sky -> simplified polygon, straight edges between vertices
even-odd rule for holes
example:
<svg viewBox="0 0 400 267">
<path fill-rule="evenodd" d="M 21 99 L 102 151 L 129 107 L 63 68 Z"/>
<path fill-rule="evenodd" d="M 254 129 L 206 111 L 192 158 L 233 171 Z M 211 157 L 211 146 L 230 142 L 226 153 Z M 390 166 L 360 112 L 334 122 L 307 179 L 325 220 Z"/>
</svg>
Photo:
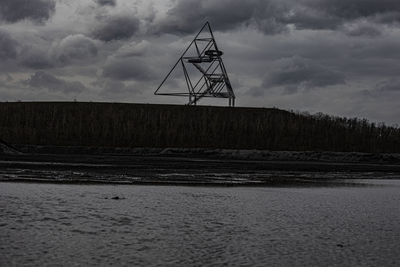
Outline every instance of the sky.
<svg viewBox="0 0 400 267">
<path fill-rule="evenodd" d="M 223 57 L 237 100 L 237 106 L 260 107 L 274 107 L 314 114 L 320 112 L 337 116 L 366 118 L 374 122 L 384 122 L 389 125 L 400 125 L 400 0 L 144 0 L 0 0 L 0 101 L 91 101 L 174 104 L 185 104 L 188 99 L 153 95 L 155 90 L 191 40 L 206 21 L 210 22 L 220 49 L 224 51 Z M 228 105 L 226 100 L 205 99 L 199 103 L 205 105 Z M 176 80 L 176 86 L 186 90 L 183 76 Z"/>
</svg>

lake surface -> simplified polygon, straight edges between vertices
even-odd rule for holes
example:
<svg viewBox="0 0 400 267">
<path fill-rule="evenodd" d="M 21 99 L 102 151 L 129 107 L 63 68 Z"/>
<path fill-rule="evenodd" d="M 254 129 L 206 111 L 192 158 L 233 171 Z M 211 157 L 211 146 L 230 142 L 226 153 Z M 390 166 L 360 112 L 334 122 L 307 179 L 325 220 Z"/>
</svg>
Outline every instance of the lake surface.
<svg viewBox="0 0 400 267">
<path fill-rule="evenodd" d="M 350 185 L 326 184 L 326 186 L 276 187 L 193 187 L 171 186 L 105 185 L 83 185 L 16 183 L 0 183 L 0 266 L 76 266 L 80 265 L 123 266 L 217 266 L 221 265 L 238 266 L 265 266 L 269 265 L 284 266 L 400 266 L 400 180 L 356 180 Z"/>
</svg>

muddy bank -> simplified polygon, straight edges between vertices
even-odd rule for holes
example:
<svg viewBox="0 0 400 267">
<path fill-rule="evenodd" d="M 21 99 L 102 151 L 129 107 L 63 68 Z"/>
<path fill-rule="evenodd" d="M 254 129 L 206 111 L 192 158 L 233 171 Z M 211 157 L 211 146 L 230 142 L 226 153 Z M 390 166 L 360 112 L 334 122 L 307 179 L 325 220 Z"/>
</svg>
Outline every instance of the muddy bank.
<svg viewBox="0 0 400 267">
<path fill-rule="evenodd" d="M 221 159 L 244 160 L 271 161 L 298 161 L 317 162 L 362 163 L 385 164 L 400 164 L 400 154 L 396 153 L 371 153 L 349 152 L 313 151 L 280 151 L 258 150 L 213 149 L 195 148 L 124 148 L 102 147 L 63 146 L 14 145 L 13 147 L 19 151 L 30 154 L 51 154 L 70 155 L 74 154 L 79 155 L 95 155 L 148 156 L 177 157 L 203 158 L 208 159 Z"/>
<path fill-rule="evenodd" d="M 0 155 L 0 181 L 74 183 L 120 183 L 143 184 L 172 184 L 195 185 L 283 185 L 314 184 L 355 179 L 400 179 L 400 164 L 379 163 L 339 162 L 272 160 L 261 160 L 232 158 L 202 157 L 192 154 L 172 155 L 165 150 L 152 155 L 156 151 L 150 153 L 137 155 L 129 154 L 100 154 L 96 155 L 80 154 L 44 154 Z"/>
</svg>

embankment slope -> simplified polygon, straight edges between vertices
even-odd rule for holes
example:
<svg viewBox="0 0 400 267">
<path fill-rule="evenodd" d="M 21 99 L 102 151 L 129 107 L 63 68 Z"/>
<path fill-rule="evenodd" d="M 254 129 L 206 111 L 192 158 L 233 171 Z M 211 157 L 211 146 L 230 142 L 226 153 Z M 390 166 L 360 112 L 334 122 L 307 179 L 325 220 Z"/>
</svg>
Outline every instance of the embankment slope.
<svg viewBox="0 0 400 267">
<path fill-rule="evenodd" d="M 0 138 L 11 144 L 59 146 L 114 147 L 198 148 L 250 149 L 284 151 L 353 151 L 375 153 L 400 153 L 400 129 L 371 123 L 365 120 L 341 118 L 324 115 L 313 116 L 276 109 L 260 108 L 239 108 L 194 106 L 104 103 L 62 102 L 18 102 L 16 103 L 0 103 Z"/>
</svg>

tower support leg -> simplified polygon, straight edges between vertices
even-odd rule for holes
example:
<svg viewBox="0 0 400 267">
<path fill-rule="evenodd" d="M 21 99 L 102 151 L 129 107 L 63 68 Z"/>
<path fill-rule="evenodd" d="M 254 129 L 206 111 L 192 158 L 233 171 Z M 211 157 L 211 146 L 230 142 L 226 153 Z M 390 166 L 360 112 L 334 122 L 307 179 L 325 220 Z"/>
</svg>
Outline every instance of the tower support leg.
<svg viewBox="0 0 400 267">
<path fill-rule="evenodd" d="M 234 107 L 235 105 L 235 98 L 231 97 L 229 97 L 229 107 Z"/>
</svg>

